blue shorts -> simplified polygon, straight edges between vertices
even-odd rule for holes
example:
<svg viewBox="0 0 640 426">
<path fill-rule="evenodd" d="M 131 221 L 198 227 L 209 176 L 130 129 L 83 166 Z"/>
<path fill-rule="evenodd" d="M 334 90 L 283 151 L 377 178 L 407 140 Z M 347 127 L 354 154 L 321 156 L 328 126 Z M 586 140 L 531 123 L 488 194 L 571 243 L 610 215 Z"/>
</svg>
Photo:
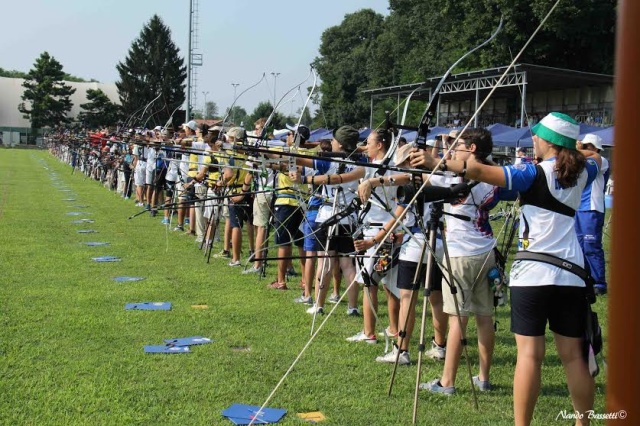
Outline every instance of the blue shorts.
<svg viewBox="0 0 640 426">
<path fill-rule="evenodd" d="M 322 246 L 316 237 L 315 233 L 319 225 L 316 221 L 318 210 L 308 210 L 306 214 L 306 218 L 303 222 L 303 228 L 304 240 L 303 249 L 306 251 L 312 251 L 314 252 L 322 250 Z"/>
<path fill-rule="evenodd" d="M 229 217 L 231 228 L 242 228 L 244 223 L 248 219 L 247 210 L 247 206 L 238 206 L 231 203 L 229 206 Z"/>
</svg>

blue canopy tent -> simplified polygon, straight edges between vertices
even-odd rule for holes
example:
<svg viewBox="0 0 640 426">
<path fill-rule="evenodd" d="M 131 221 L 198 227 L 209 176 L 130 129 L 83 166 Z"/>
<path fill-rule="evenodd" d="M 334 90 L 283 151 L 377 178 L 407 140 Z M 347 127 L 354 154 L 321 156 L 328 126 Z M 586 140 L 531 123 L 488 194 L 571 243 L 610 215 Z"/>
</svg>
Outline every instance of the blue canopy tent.
<svg viewBox="0 0 640 426">
<path fill-rule="evenodd" d="M 603 129 L 601 127 L 588 125 L 584 123 L 580 123 L 580 134 L 592 133 L 592 132 Z M 532 134 L 527 135 L 529 136 L 519 139 L 517 147 L 523 147 L 528 148 L 533 147 Z M 495 138 L 494 143 L 495 145 Z"/>
<path fill-rule="evenodd" d="M 368 128 L 359 132 L 359 141 L 365 141 L 369 135 L 371 133 L 372 129 Z"/>
<path fill-rule="evenodd" d="M 523 145 L 521 141 L 527 138 L 530 140 L 531 132 L 529 126 L 525 126 L 527 127 L 518 128 L 498 134 L 493 136 L 493 145 L 503 147 L 517 147 L 522 146 L 527 147 L 527 145 Z M 529 147 L 533 145 L 530 144 Z"/>
<path fill-rule="evenodd" d="M 325 128 L 320 128 L 310 131 L 310 136 L 309 140 L 310 142 L 314 142 L 318 141 L 323 138 L 319 138 L 318 136 L 322 135 L 328 132 L 329 130 Z"/>
<path fill-rule="evenodd" d="M 508 131 L 516 130 L 516 128 L 500 123 L 495 123 L 486 127 L 486 129 L 490 131 L 493 137 L 494 136 L 504 133 Z"/>
<path fill-rule="evenodd" d="M 591 133 L 600 136 L 603 140 L 603 146 L 614 146 L 614 126 L 605 128 L 599 128 L 599 130 L 584 132 L 581 131 L 579 138 L 582 140 L 587 133 Z"/>
</svg>

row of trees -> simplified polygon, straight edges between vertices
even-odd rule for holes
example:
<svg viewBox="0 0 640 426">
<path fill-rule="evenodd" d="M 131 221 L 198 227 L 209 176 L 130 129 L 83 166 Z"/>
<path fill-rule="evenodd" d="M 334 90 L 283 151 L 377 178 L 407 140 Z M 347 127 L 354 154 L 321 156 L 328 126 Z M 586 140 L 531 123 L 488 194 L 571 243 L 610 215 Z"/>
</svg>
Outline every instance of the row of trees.
<svg viewBox="0 0 640 426">
<path fill-rule="evenodd" d="M 508 65 L 554 4 L 554 0 L 389 0 L 389 15 L 385 17 L 371 10 L 364 10 L 346 15 L 341 24 L 325 30 L 321 39 L 320 54 L 314 62 L 322 82 L 319 89 L 318 112 L 324 114 L 315 117 L 314 124 L 333 127 L 346 123 L 365 126 L 369 123 L 370 107 L 369 101 L 361 92 L 366 89 L 421 82 L 430 77 L 442 75 L 458 57 L 489 36 L 497 28 L 501 15 L 504 19 L 504 27 L 493 43 L 466 59 L 455 72 Z M 573 0 L 560 3 L 533 42 L 524 52 L 518 62 L 608 74 L 613 74 L 616 7 L 616 0 Z M 379 123 L 383 118 L 383 110 L 395 108 L 394 101 L 386 105 L 381 102 L 374 118 Z M 418 107 L 411 118 L 416 120 L 422 110 Z"/>
<path fill-rule="evenodd" d="M 389 0 L 389 15 L 385 17 L 369 9 L 346 15 L 341 24 L 327 29 L 322 35 L 319 56 L 313 61 L 322 81 L 313 100 L 318 107 L 316 117 L 303 116 L 303 123 L 314 126 L 336 127 L 342 124 L 367 125 L 370 117 L 370 102 L 362 93 L 364 89 L 420 82 L 429 77 L 440 75 L 463 53 L 483 40 L 497 27 L 500 16 L 504 18 L 504 28 L 492 44 L 468 58 L 455 72 L 506 65 L 524 44 L 555 1 L 547 0 Z M 169 29 L 155 14 L 133 42 L 124 61 L 116 65 L 121 80 L 116 83 L 121 105 L 114 105 L 103 92 L 90 90 L 87 94 L 88 103 L 81 106 L 84 110 L 78 118 L 90 126 L 107 125 L 124 120 L 150 127 L 167 123 L 185 101 L 186 67 Z M 613 71 L 615 28 L 615 0 L 574 0 L 570 2 L 561 2 L 543 29 L 518 62 L 609 74 Z M 67 76 L 58 62 L 45 51 L 25 77 L 23 101 L 19 108 L 36 128 L 70 122 L 66 116 L 71 107 L 70 97 L 74 90 L 63 83 Z M 250 114 L 239 105 L 223 114 L 236 123 L 252 124 L 257 118 L 270 115 L 273 105 L 264 101 Z M 288 117 L 276 112 L 273 123 L 276 128 L 297 121 L 297 116 Z M 374 119 L 379 122 L 385 109 L 393 110 L 394 101 L 378 103 Z M 200 116 L 214 116 L 217 112 L 217 104 L 208 101 Z M 422 105 L 415 105 L 410 111 L 410 119 L 416 119 L 422 111 Z"/>
</svg>

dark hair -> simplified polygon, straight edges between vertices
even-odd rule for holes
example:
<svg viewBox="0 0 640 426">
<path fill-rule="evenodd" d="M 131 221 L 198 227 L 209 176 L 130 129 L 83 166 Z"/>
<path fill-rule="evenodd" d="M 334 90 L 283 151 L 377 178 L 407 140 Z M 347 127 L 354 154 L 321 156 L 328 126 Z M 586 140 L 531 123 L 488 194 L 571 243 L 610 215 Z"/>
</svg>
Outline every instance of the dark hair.
<svg viewBox="0 0 640 426">
<path fill-rule="evenodd" d="M 379 128 L 374 131 L 378 141 L 382 143 L 384 148 L 385 152 L 389 150 L 393 137 L 394 137 L 394 133 L 393 129 L 389 129 Z"/>
<path fill-rule="evenodd" d="M 320 147 L 323 152 L 330 152 L 332 151 L 331 140 L 329 139 L 324 139 L 320 141 L 319 144 Z"/>
<path fill-rule="evenodd" d="M 476 150 L 473 154 L 478 161 L 485 164 L 490 163 L 485 159 L 492 153 L 493 147 L 492 136 L 490 132 L 483 128 L 473 128 L 465 130 L 460 136 L 460 139 L 463 139 L 466 147 L 470 147 L 471 143 L 476 145 Z"/>
<path fill-rule="evenodd" d="M 570 188 L 575 186 L 579 177 L 586 165 L 586 159 L 583 154 L 578 151 L 565 148 L 554 144 L 553 147 L 557 152 L 555 166 L 555 170 L 557 174 L 557 180 L 563 188 Z"/>
<path fill-rule="evenodd" d="M 403 146 L 407 144 L 407 141 L 405 137 L 401 136 L 398 140 L 398 147 L 399 147 Z"/>
<path fill-rule="evenodd" d="M 201 123 L 200 129 L 201 133 L 205 134 L 207 133 L 209 129 L 209 125 L 205 123 L 203 123 L 202 125 Z"/>
</svg>

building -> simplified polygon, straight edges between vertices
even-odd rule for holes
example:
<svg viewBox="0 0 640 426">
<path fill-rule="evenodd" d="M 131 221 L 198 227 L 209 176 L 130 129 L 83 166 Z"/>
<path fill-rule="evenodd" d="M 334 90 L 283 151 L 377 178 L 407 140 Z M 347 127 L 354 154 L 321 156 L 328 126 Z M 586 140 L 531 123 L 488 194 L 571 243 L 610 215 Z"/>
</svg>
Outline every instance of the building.
<svg viewBox="0 0 640 426">
<path fill-rule="evenodd" d="M 22 84 L 26 80 L 19 78 L 14 78 L 0 77 L 0 136 L 3 144 L 11 146 L 23 143 L 26 144 L 27 138 L 31 129 L 30 123 L 18 109 L 19 104 L 23 102 L 21 98 L 24 91 Z M 67 117 L 74 118 L 81 112 L 80 105 L 88 102 L 86 96 L 87 90 L 91 89 L 96 90 L 100 89 L 115 103 L 120 103 L 116 85 L 112 83 L 86 82 L 66 82 L 64 83 L 76 89 L 75 93 L 71 96 L 72 108 Z"/>
<path fill-rule="evenodd" d="M 572 70 L 527 64 L 517 64 L 508 71 L 496 90 L 470 125 L 476 127 L 499 123 L 517 127 L 527 126 L 527 117 L 534 122 L 551 111 L 565 112 L 583 123 L 604 126 L 613 125 L 613 105 L 614 101 L 613 76 Z M 456 127 L 465 125 L 507 70 L 506 66 L 452 74 L 442 86 L 435 121 L 432 125 Z M 371 99 L 371 122 L 376 101 L 387 98 L 397 99 L 398 106 L 413 91 L 412 101 L 422 101 L 425 105 L 442 77 L 431 77 L 425 82 L 364 90 L 363 94 Z M 400 121 L 400 112 L 403 108 L 398 108 L 397 121 Z M 405 123 L 409 125 L 417 125 L 417 123 Z"/>
</svg>

